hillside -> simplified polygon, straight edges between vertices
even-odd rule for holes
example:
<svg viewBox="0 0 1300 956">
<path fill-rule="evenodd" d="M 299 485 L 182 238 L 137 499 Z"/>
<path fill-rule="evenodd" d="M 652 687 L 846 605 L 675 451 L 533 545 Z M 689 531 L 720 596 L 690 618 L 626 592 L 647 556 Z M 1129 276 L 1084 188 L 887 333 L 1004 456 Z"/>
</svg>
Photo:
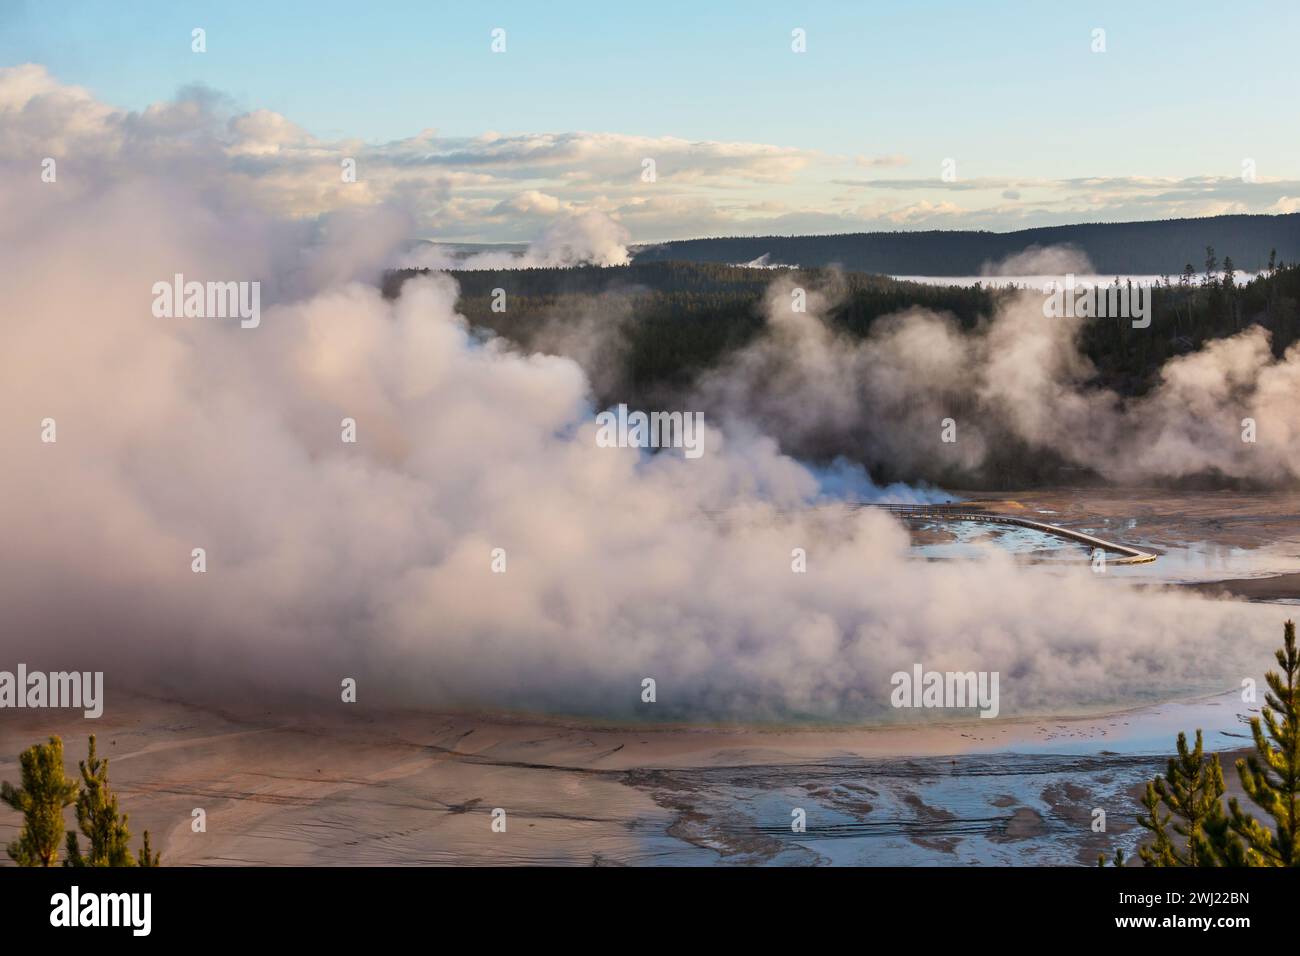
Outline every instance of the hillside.
<svg viewBox="0 0 1300 956">
<path fill-rule="evenodd" d="M 881 232 L 836 235 L 709 238 L 675 241 L 636 248 L 635 263 L 678 260 L 695 262 L 748 263 L 767 255 L 770 262 L 806 267 L 822 267 L 837 264 L 848 270 L 894 275 L 962 276 L 979 274 L 986 263 L 997 262 L 1033 246 L 1071 245 L 1085 253 L 1100 274 L 1180 274 L 1189 262 L 1199 268 L 1208 246 L 1231 253 L 1238 268 L 1252 272 L 1265 268 L 1273 249 L 1281 262 L 1300 262 L 1300 213 L 1280 215 L 1237 215 L 1141 222 L 1077 224 L 1000 233 L 977 231 Z"/>
</svg>

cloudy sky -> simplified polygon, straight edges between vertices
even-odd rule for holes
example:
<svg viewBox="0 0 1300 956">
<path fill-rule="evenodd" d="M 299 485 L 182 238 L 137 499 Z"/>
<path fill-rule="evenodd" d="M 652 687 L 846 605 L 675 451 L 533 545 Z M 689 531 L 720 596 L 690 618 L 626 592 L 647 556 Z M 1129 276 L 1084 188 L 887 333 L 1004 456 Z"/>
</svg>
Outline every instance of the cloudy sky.
<svg viewBox="0 0 1300 956">
<path fill-rule="evenodd" d="M 42 3 L 7 0 L 0 7 L 0 67 L 28 67 L 9 72 L 0 112 L 27 114 L 4 152 L 76 162 L 79 133 L 118 142 L 121 162 L 152 132 L 208 137 L 210 148 L 235 160 L 249 192 L 278 212 L 305 216 L 340 207 L 395 203 L 415 217 L 423 236 L 464 241 L 525 241 L 564 214 L 597 210 L 618 221 L 636 242 L 706 235 L 948 228 L 1014 229 L 1046 224 L 1300 210 L 1300 127 L 1288 113 L 1299 78 L 1292 49 L 1300 12 L 1293 4 L 1091 3 L 1066 10 L 1051 4 L 887 3 L 362 3 L 318 0 L 310 4 L 225 2 Z M 344 158 L 356 160 L 356 182 L 341 181 Z M 205 52 L 193 51 L 195 28 L 204 30 Z"/>
</svg>

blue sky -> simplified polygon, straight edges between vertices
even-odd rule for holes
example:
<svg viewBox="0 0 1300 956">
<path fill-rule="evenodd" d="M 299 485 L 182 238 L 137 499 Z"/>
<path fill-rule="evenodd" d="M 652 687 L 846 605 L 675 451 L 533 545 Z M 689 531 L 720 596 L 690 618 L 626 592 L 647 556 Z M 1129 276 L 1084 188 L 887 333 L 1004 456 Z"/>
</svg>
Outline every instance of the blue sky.
<svg viewBox="0 0 1300 956">
<path fill-rule="evenodd" d="M 1287 211 L 1300 190 L 1300 126 L 1293 115 L 1298 75 L 1293 47 L 1300 15 L 1296 4 L 1128 3 L 605 3 L 109 2 L 23 3 L 6 0 L 0 19 L 0 64 L 41 63 L 58 82 L 84 87 L 105 104 L 138 111 L 196 82 L 228 95 L 230 112 L 273 110 L 321 141 L 359 140 L 376 148 L 433 129 L 440 139 L 583 132 L 698 142 L 763 144 L 815 158 L 780 181 L 727 173 L 663 188 L 682 200 L 673 216 L 631 224 L 639 239 L 737 225 L 736 231 L 795 231 L 837 219 L 869 226 L 1011 228 L 1048 222 L 1243 211 Z M 611 215 L 648 208 L 625 190 L 565 189 L 565 174 L 513 179 L 514 185 L 568 204 L 602 204 Z M 1255 161 L 1260 189 L 1245 192 L 1234 185 L 1247 158 Z M 954 158 L 961 185 L 936 181 L 944 158 Z M 207 53 L 190 52 L 190 30 L 207 30 Z M 492 28 L 506 29 L 507 53 L 490 52 Z M 807 53 L 791 52 L 791 29 L 807 30 Z M 484 238 L 519 238 L 508 229 L 460 230 Z M 1091 51 L 1093 29 L 1105 29 L 1105 53 Z M 1092 190 L 1060 182 L 1098 179 Z M 1155 183 L 1142 192 L 1131 180 Z"/>
</svg>

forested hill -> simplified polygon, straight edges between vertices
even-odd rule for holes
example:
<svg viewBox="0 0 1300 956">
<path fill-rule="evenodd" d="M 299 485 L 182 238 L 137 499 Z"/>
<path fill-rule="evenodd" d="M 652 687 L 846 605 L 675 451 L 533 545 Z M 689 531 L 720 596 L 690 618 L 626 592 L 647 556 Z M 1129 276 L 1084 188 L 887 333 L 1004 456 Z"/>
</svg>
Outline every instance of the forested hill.
<svg viewBox="0 0 1300 956">
<path fill-rule="evenodd" d="M 700 372 L 751 340 L 763 329 L 762 296 L 782 271 L 711 264 L 662 262 L 613 267 L 540 268 L 449 272 L 460 285 L 459 310 L 474 324 L 534 350 L 569 352 L 584 337 L 599 339 L 598 330 L 617 327 L 622 340 L 616 390 L 606 392 L 597 387 L 602 401 L 644 402 L 661 386 L 684 387 Z M 816 289 L 833 284 L 842 292 L 830 316 L 835 326 L 862 337 L 877 318 L 916 306 L 953 314 L 967 327 L 991 312 L 999 291 L 977 286 L 947 287 L 894 280 L 883 276 L 809 269 L 800 279 Z M 383 292 L 389 299 L 398 296 L 403 282 L 427 270 L 393 270 L 384 277 Z M 503 312 L 492 309 L 493 290 L 505 290 L 509 305 Z M 557 335 L 564 326 L 578 331 L 576 335 Z"/>
<path fill-rule="evenodd" d="M 745 268 L 715 264 L 661 262 L 626 266 L 465 271 L 450 272 L 460 285 L 458 308 L 474 326 L 496 333 L 532 350 L 576 352 L 583 341 L 600 339 L 600 331 L 619 330 L 617 389 L 597 396 L 603 401 L 645 401 L 662 386 L 680 388 L 761 333 L 764 327 L 762 300 L 766 291 L 786 270 Z M 1125 323 L 1099 319 L 1086 325 L 1080 345 L 1098 372 L 1097 383 L 1126 394 L 1138 394 L 1151 385 L 1165 361 L 1258 322 L 1270 331 L 1276 355 L 1300 339 L 1300 265 L 1282 267 L 1249 283 L 1222 282 L 1210 271 L 1200 276 L 1180 276 L 1154 289 L 1151 331 L 1137 333 Z M 993 312 L 998 301 L 1015 293 L 976 283 L 966 286 L 940 286 L 866 274 L 810 269 L 796 274 L 807 287 L 836 290 L 826 317 L 832 327 L 855 339 L 866 337 L 877 318 L 917 307 L 951 314 L 968 330 Z M 389 271 L 383 282 L 384 295 L 396 298 L 404 281 L 426 270 Z M 495 289 L 507 294 L 505 311 L 492 308 Z"/>
<path fill-rule="evenodd" d="M 637 248 L 636 263 L 668 260 L 743 264 L 767 255 L 771 263 L 810 267 L 838 264 L 848 270 L 894 275 L 960 276 L 979 274 L 985 263 L 998 262 L 1031 246 L 1072 245 L 1085 253 L 1101 274 L 1180 274 L 1188 263 L 1200 268 L 1207 246 L 1230 251 L 1237 268 L 1254 272 L 1266 267 L 1272 249 L 1283 263 L 1300 262 L 1300 213 L 1280 215 L 1236 215 L 1140 222 L 1079 224 L 1000 233 L 976 231 L 883 232 L 833 235 L 708 238 L 676 241 Z"/>
<path fill-rule="evenodd" d="M 662 262 L 603 268 L 452 271 L 461 289 L 457 307 L 479 335 L 496 334 L 530 352 L 565 355 L 580 363 L 589 377 L 598 408 L 622 402 L 641 409 L 693 407 L 696 385 L 747 345 L 767 333 L 763 297 L 783 271 L 711 264 Z M 1164 363 L 1257 323 L 1269 331 L 1275 356 L 1300 339 L 1300 265 L 1277 269 L 1246 284 L 1212 270 L 1198 276 L 1180 276 L 1154 289 L 1150 328 L 1137 330 L 1126 320 L 1092 319 L 1081 330 L 1079 346 L 1095 371 L 1087 387 L 1108 388 L 1125 397 L 1144 394 L 1157 382 Z M 795 277 L 808 288 L 833 290 L 825 319 L 845 349 L 867 336 L 878 319 L 916 306 L 952 315 L 963 329 L 972 330 L 1016 292 L 979 285 L 946 287 L 830 270 L 804 270 Z M 1006 488 L 1044 482 L 1082 479 L 1078 468 L 1010 437 L 995 446 L 977 472 L 951 470 L 941 461 L 900 466 L 870 458 L 873 434 L 792 435 L 782 432 L 779 423 L 770 425 L 783 450 L 811 461 L 828 461 L 837 456 L 861 461 L 882 481 L 924 479 L 952 487 Z M 399 297 L 403 283 L 425 270 L 398 270 L 384 276 L 384 295 Z"/>
</svg>

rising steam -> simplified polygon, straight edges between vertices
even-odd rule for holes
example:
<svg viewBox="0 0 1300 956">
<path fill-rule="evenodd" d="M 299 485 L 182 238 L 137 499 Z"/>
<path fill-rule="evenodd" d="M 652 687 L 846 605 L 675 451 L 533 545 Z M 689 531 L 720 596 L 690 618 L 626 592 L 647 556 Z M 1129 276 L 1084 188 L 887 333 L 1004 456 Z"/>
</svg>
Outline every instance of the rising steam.
<svg viewBox="0 0 1300 956">
<path fill-rule="evenodd" d="M 1141 433 L 1178 441 L 1189 467 L 1213 452 L 1200 434 L 1150 424 L 1115 400 L 1070 390 L 1085 373 L 1063 334 L 1015 309 L 969 338 L 935 315 L 904 315 L 849 351 L 811 316 L 776 320 L 775 337 L 796 353 L 753 415 L 743 415 L 744 378 L 772 357 L 749 352 L 716 388 L 737 400 L 707 434 L 702 459 L 596 446 L 589 383 L 576 361 L 479 342 L 456 312 L 456 285 L 442 274 L 412 280 L 389 302 L 369 280 L 408 246 L 403 216 L 380 208 L 304 223 L 264 213 L 190 127 L 204 117 L 142 129 L 138 116 L 94 113 L 57 185 L 37 181 L 26 154 L 0 153 L 0 237 L 7 252 L 0 323 L 0 437 L 5 453 L 0 576 L 4 661 L 42 668 L 105 669 L 107 705 L 127 686 L 266 708 L 294 694 L 337 705 L 340 678 L 356 677 L 363 704 L 551 710 L 634 718 L 889 717 L 890 674 L 912 667 L 1002 672 L 1002 714 L 1133 700 L 1236 682 L 1235 660 L 1256 658 L 1274 630 L 1233 606 L 1169 594 L 1136 592 L 1104 576 L 1026 568 L 992 549 L 982 562 L 910 562 L 907 532 L 890 518 L 824 501 L 827 479 L 781 453 L 765 427 L 837 430 L 861 420 L 865 407 L 884 422 L 875 454 L 921 454 L 913 429 L 935 430 L 944 401 L 925 384 L 952 384 L 1026 436 L 1060 444 L 1094 414 L 1113 424 L 1104 439 L 1138 453 Z M 1253 334 L 1173 368 L 1148 414 L 1181 415 L 1194 390 L 1223 381 L 1224 399 L 1272 409 L 1292 365 L 1268 362 Z M 263 319 L 256 330 L 218 319 L 154 318 L 150 286 L 179 272 L 200 280 L 262 280 Z M 29 121 L 67 129 L 89 106 L 45 98 L 39 110 L 9 110 L 3 120 L 36 142 Z M 980 425 L 972 420 L 959 454 L 978 458 Z M 644 677 L 657 680 L 658 702 L 649 711 L 639 698 Z M 792 573 L 792 549 L 806 549 L 808 573 Z M 357 422 L 356 444 L 339 440 L 343 418 Z M 207 549 L 207 572 L 191 572 L 194 547 Z M 39 440 L 44 419 L 57 420 L 57 443 Z M 504 549 L 505 574 L 491 569 L 496 548 Z"/>
<path fill-rule="evenodd" d="M 1292 346 L 1280 359 L 1273 356 L 1268 331 L 1258 325 L 1167 362 L 1148 394 L 1130 398 L 1091 383 L 1096 371 L 1078 346 L 1085 319 L 1044 316 L 1042 292 L 1026 291 L 1006 297 L 994 315 L 966 331 L 950 316 L 917 308 L 876 321 L 867 337 L 858 339 L 835 329 L 825 318 L 840 292 L 835 285 L 807 290 L 807 312 L 793 311 L 793 293 L 803 280 L 792 274 L 775 281 L 765 298 L 766 333 L 700 380 L 696 402 L 722 420 L 756 421 L 790 453 L 816 455 L 847 449 L 876 472 L 964 481 L 979 477 L 992 451 L 1011 440 L 1121 483 L 1148 482 L 1211 475 L 1290 486 L 1300 477 L 1300 346 Z M 943 442 L 943 422 L 954 421 L 956 442 Z"/>
</svg>

